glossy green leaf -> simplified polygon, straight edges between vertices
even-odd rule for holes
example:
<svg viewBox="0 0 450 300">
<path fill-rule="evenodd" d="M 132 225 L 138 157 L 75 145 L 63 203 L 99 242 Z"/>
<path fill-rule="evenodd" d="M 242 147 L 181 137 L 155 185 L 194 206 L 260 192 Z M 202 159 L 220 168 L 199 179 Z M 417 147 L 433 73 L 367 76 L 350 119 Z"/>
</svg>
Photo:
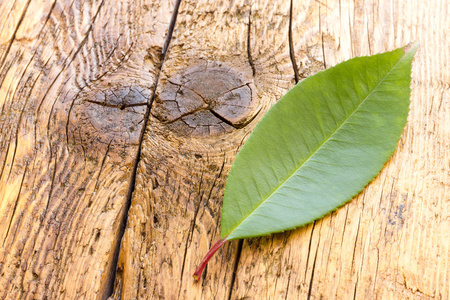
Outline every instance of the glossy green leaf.
<svg viewBox="0 0 450 300">
<path fill-rule="evenodd" d="M 406 122 L 409 109 L 411 62 L 417 46 L 372 56 L 354 58 L 310 77 L 296 85 L 271 108 L 257 126 L 237 156 L 228 178 L 223 203 L 221 230 L 221 237 L 227 240 L 259 236 L 291 229 L 312 222 L 344 204 L 357 194 L 376 176 L 395 149 Z"/>
</svg>

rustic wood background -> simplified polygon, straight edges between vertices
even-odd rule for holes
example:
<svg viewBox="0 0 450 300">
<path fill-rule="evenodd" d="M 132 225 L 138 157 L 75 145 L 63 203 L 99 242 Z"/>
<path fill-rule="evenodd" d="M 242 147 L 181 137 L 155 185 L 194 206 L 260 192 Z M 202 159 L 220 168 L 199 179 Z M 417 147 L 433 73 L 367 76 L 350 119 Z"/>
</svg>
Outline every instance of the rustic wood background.
<svg viewBox="0 0 450 300">
<path fill-rule="evenodd" d="M 30 0 L 0 1 L 0 299 L 159 299 L 450 299 L 450 93 L 450 35 L 449 0 L 306 0 L 282 1 L 256 0 L 216 1 L 202 0 L 118 0 L 114 1 Z M 392 50 L 415 40 L 421 43 L 413 64 L 411 112 L 397 151 L 376 179 L 350 203 L 310 225 L 287 233 L 229 243 L 212 259 L 199 283 L 191 278 L 194 269 L 219 234 L 221 201 L 226 177 L 237 152 L 263 113 L 299 80 L 349 58 Z M 227 96 L 246 102 L 226 105 L 220 115 L 198 106 L 197 97 L 213 97 L 233 89 Z"/>
</svg>

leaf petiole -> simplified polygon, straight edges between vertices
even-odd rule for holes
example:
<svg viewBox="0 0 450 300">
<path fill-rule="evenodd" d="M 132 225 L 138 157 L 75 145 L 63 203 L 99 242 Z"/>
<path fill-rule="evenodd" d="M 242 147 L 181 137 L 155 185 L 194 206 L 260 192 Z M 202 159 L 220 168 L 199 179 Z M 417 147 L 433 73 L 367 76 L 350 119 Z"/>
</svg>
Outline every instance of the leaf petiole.
<svg viewBox="0 0 450 300">
<path fill-rule="evenodd" d="M 198 281 L 202 273 L 208 262 L 219 248 L 223 245 L 228 241 L 227 237 L 220 239 L 212 246 L 203 259 L 200 264 L 195 271 L 193 275 L 194 279 Z"/>
</svg>

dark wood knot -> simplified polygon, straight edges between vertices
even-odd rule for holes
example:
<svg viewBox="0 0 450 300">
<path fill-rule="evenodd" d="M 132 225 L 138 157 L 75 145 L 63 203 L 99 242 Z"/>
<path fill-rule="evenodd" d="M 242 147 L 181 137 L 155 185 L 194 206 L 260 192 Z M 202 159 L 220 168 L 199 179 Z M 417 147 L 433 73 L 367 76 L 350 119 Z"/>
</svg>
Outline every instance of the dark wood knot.
<svg viewBox="0 0 450 300">
<path fill-rule="evenodd" d="M 162 81 L 161 89 L 153 104 L 152 115 L 160 121 L 168 126 L 170 130 L 182 135 L 196 137 L 221 135 L 244 127 L 256 116 L 258 112 L 252 92 L 253 87 L 252 83 L 243 80 L 239 73 L 231 68 L 218 63 L 210 63 L 206 65 L 197 65 L 189 68 L 181 73 Z"/>
<path fill-rule="evenodd" d="M 137 144 L 139 141 L 139 136 L 142 129 L 143 120 L 150 96 L 151 92 L 149 89 L 140 85 L 115 82 L 101 86 L 93 87 L 87 91 L 80 94 L 75 102 L 72 116 L 73 130 L 72 129 L 73 138 L 77 144 L 99 143 L 108 144 Z"/>
</svg>

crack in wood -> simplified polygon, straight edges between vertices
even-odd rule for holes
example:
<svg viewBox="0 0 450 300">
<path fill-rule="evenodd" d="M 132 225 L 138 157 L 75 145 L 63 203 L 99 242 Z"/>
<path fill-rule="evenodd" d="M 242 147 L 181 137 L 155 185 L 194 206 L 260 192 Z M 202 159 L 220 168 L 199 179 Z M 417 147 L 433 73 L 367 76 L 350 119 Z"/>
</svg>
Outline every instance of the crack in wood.
<svg viewBox="0 0 450 300">
<path fill-rule="evenodd" d="M 248 61 L 251 66 L 253 78 L 256 74 L 256 69 L 252 58 L 251 49 L 251 17 L 252 13 L 251 6 L 250 7 L 248 21 L 247 43 L 247 53 Z"/>
<path fill-rule="evenodd" d="M 17 123 L 18 124 L 16 128 L 15 137 L 15 142 L 14 149 L 9 171 L 7 178 L 7 180 L 9 180 L 13 167 L 19 141 L 19 135 L 20 125 L 22 121 L 24 111 L 28 104 L 29 103 L 30 95 L 28 95 L 25 100 L 22 109 L 21 109 Z M 29 62 L 22 73 L 22 74 L 19 81 L 23 81 L 22 80 L 27 70 L 31 63 L 31 59 Z M 31 80 L 30 76 L 26 81 L 25 86 Z M 35 84 L 36 84 L 37 78 L 32 85 L 31 90 L 33 89 Z M 17 90 L 15 90 L 12 98 L 16 97 Z M 2 170 L 1 174 L 2 172 L 3 174 L 3 168 Z"/>
<path fill-rule="evenodd" d="M 321 18 L 321 6 L 320 4 L 318 8 L 319 12 L 319 30 L 321 38 L 321 45 L 323 60 L 323 65 L 326 70 L 327 67 L 326 61 L 325 54 L 324 36 L 322 29 Z"/>
<path fill-rule="evenodd" d="M 2 166 L 2 167 L 0 171 L 0 178 L 2 178 L 4 170 L 5 170 L 7 159 L 8 159 L 9 151 L 11 147 L 9 146 L 7 146 L 6 149 L 6 151 Z M 12 137 L 11 138 L 11 134 L 8 140 L 8 144 L 6 145 L 10 145 Z"/>
<path fill-rule="evenodd" d="M 98 105 L 106 107 L 115 108 L 119 108 L 117 109 L 123 110 L 126 108 L 130 107 L 147 106 L 148 106 L 148 103 L 144 103 L 126 104 L 117 105 L 115 104 L 111 104 L 103 102 L 92 100 L 86 99 L 83 101 Z"/>
<path fill-rule="evenodd" d="M 238 245 L 235 259 L 233 267 L 232 277 L 231 279 L 229 291 L 228 296 L 228 300 L 231 300 L 232 298 L 232 294 L 234 285 L 236 281 L 236 275 L 239 264 L 240 259 L 243 246 L 243 239 L 241 239 L 238 241 Z"/>
<path fill-rule="evenodd" d="M 204 106 L 199 108 L 182 114 L 178 117 L 175 118 L 169 121 L 165 121 L 161 119 L 161 117 L 153 113 L 152 114 L 155 118 L 166 124 L 171 124 L 183 119 L 184 117 L 197 113 L 197 112 L 205 110 Z"/>
<path fill-rule="evenodd" d="M 305 266 L 305 272 L 304 277 L 306 278 L 308 268 L 310 253 L 311 252 L 312 240 L 313 235 L 316 223 L 316 221 L 314 221 L 312 225 L 311 234 L 309 239 L 309 243 L 308 250 L 307 258 Z"/>
<path fill-rule="evenodd" d="M 152 105 L 156 96 L 156 90 L 161 72 L 171 40 L 175 25 L 181 0 L 175 0 L 174 7 L 169 25 L 167 34 L 161 54 L 161 64 L 159 65 L 155 80 L 153 87 L 152 95 L 149 101 L 144 118 L 142 129 L 140 134 L 137 152 L 133 165 L 133 169 L 131 173 L 129 185 L 123 212 L 119 219 L 120 224 L 116 241 L 118 242 L 115 247 L 110 269 L 109 271 L 110 275 L 106 277 L 106 281 L 104 294 L 107 298 L 114 294 L 114 285 L 118 271 L 118 262 L 122 241 L 125 231 L 128 218 L 128 213 L 131 206 L 132 198 L 136 183 L 137 169 L 140 161 L 144 136 L 147 125 L 150 118 Z"/>
<path fill-rule="evenodd" d="M 226 124 L 231 126 L 237 129 L 242 127 L 243 126 L 239 126 L 236 124 L 234 124 L 216 112 L 212 109 L 209 109 L 210 112 L 217 118 Z"/>
<path fill-rule="evenodd" d="M 17 25 L 14 31 L 7 49 L 5 52 L 5 55 L 4 55 L 0 64 L 0 68 L 2 68 L 5 62 L 7 57 L 15 40 L 17 32 L 18 32 L 19 28 L 23 21 L 26 13 L 30 4 L 31 0 L 28 0 L 21 15 Z"/>
<path fill-rule="evenodd" d="M 18 203 L 22 189 L 26 173 L 27 173 L 27 169 L 28 165 L 26 165 L 25 168 L 22 178 L 18 193 L 14 206 L 12 215 L 9 223 L 7 229 L 4 240 L 3 239 L 2 247 L 4 248 L 6 240 L 7 240 L 14 217 L 15 214 L 17 209 Z"/>
<path fill-rule="evenodd" d="M 295 57 L 295 54 L 293 42 L 292 26 L 293 12 L 293 0 L 290 1 L 289 20 L 289 31 L 288 35 L 289 41 L 289 47 L 290 57 L 294 71 L 295 81 L 297 84 L 299 81 L 300 76 L 299 73 L 298 68 Z"/>
<path fill-rule="evenodd" d="M 313 283 L 315 270 L 317 257 L 319 247 L 320 243 L 320 227 L 319 232 L 319 238 L 317 244 L 317 246 L 314 258 L 311 275 L 309 285 L 307 298 L 308 300 L 311 298 L 312 292 Z M 312 239 L 312 233 L 311 235 L 311 241 Z M 321 225 L 322 228 L 322 223 L 320 223 Z M 314 224 L 315 226 L 315 223 Z M 308 257 L 309 259 L 309 256 Z"/>
</svg>

